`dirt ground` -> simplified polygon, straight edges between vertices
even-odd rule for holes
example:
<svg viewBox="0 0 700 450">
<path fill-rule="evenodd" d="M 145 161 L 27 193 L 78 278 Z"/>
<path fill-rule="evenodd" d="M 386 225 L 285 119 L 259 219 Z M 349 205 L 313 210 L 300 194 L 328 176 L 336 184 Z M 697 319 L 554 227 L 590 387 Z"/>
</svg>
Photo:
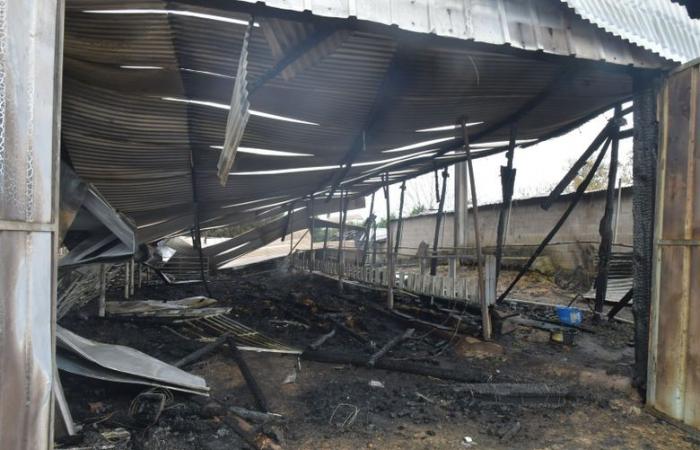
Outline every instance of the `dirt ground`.
<svg viewBox="0 0 700 450">
<path fill-rule="evenodd" d="M 630 383 L 633 354 L 631 325 L 624 323 L 593 324 L 588 318 L 584 325 L 589 332 L 578 332 L 572 346 L 553 343 L 547 331 L 521 326 L 488 344 L 453 332 L 451 339 L 422 329 L 389 353 L 387 358 L 451 370 L 491 382 L 545 383 L 569 388 L 573 398 L 549 397 L 537 399 L 482 398 L 461 390 L 463 383 L 418 375 L 310 361 L 286 354 L 243 352 L 246 359 L 267 398 L 271 411 L 284 415 L 285 423 L 279 426 L 264 425 L 256 428 L 289 449 L 653 449 L 699 449 L 700 445 L 694 438 L 648 413 Z M 222 350 L 189 367 L 192 372 L 205 378 L 211 388 L 211 399 L 175 393 L 155 425 L 138 421 L 128 414 L 129 405 L 142 388 L 103 382 L 64 373 L 60 375 L 74 418 L 83 428 L 79 437 L 62 443 L 61 448 L 169 449 L 225 449 L 248 448 L 231 426 L 227 405 L 255 409 L 255 401 L 229 352 Z M 302 349 L 333 327 L 324 314 L 335 314 L 352 330 L 381 346 L 408 327 L 361 304 L 383 305 L 382 293 L 348 286 L 340 294 L 337 282 L 322 277 L 276 270 L 258 274 L 240 271 L 225 273 L 210 284 L 214 295 L 221 303 L 233 307 L 231 317 L 289 345 Z M 64 318 L 61 325 L 81 335 L 100 341 L 131 346 L 170 363 L 203 345 L 177 336 L 159 323 L 97 319 L 93 304 Z M 170 300 L 204 293 L 200 285 L 177 286 L 151 285 L 138 289 L 135 298 Z M 339 332 L 322 346 L 324 352 L 370 356 L 371 351 L 347 334 Z M 404 311 L 427 311 L 421 318 L 439 321 L 442 307 L 460 308 L 456 305 L 430 305 L 429 301 L 398 295 L 397 304 Z M 519 313 L 526 318 L 555 319 L 551 308 L 527 305 L 503 306 L 502 314 Z M 106 440 L 101 433 L 119 428 L 128 429 L 130 438 Z M 121 292 L 115 288 L 111 298 L 118 301 Z"/>
</svg>

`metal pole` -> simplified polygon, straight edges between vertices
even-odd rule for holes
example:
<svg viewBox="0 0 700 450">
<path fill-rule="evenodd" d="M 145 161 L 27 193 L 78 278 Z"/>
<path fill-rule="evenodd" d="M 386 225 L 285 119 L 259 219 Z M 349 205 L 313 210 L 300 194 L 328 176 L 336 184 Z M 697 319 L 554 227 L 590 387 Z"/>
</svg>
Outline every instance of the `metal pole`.
<svg viewBox="0 0 700 450">
<path fill-rule="evenodd" d="M 472 205 L 472 211 L 474 223 L 474 232 L 477 261 L 478 279 L 479 298 L 482 312 L 482 324 L 483 338 L 488 341 L 491 337 L 491 324 L 489 307 L 485 293 L 485 280 L 484 276 L 482 252 L 480 238 L 478 215 L 478 204 L 473 167 L 468 134 L 466 128 L 466 119 L 462 117 L 461 126 L 467 158 Z"/>
<path fill-rule="evenodd" d="M 389 178 L 387 173 L 384 177 L 384 194 L 386 202 L 386 213 L 387 233 L 386 242 L 387 248 L 386 252 L 387 266 L 387 308 L 391 310 L 394 306 L 393 287 L 395 277 L 394 272 L 393 252 L 392 243 L 392 234 L 390 228 L 390 207 L 389 184 Z"/>
</svg>

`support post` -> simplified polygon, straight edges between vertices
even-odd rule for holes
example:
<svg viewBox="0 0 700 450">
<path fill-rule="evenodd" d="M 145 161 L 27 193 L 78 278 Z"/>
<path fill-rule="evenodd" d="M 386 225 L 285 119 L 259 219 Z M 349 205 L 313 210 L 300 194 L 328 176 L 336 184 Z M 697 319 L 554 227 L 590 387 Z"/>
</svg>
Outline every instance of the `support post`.
<svg viewBox="0 0 700 450">
<path fill-rule="evenodd" d="M 635 327 L 635 368 L 634 379 L 635 385 L 642 389 L 646 386 L 647 374 L 651 293 L 653 246 L 653 239 L 658 142 L 657 103 L 656 105 L 657 86 L 651 75 L 639 74 L 634 77 L 633 112 L 634 129 L 633 152 L 633 182 L 634 186 L 633 199 L 633 308 Z"/>
<path fill-rule="evenodd" d="M 310 235 L 310 254 L 309 252 L 310 257 L 309 262 L 309 271 L 312 272 L 315 268 L 314 238 L 315 220 L 314 196 L 312 193 L 310 200 L 310 225 L 309 229 Z"/>
<path fill-rule="evenodd" d="M 98 317 L 105 317 L 106 307 L 106 269 L 105 264 L 100 264 L 99 277 L 99 300 Z"/>
<path fill-rule="evenodd" d="M 394 244 L 394 254 L 395 258 L 398 258 L 400 244 L 403 224 L 402 225 L 403 216 L 404 198 L 406 187 L 406 183 L 407 182 L 403 181 L 400 187 L 400 196 L 399 211 L 397 223 L 396 236 L 396 240 Z"/>
<path fill-rule="evenodd" d="M 133 257 L 132 256 L 130 263 L 129 290 L 129 296 L 132 297 L 134 296 L 135 278 L 135 262 Z"/>
<path fill-rule="evenodd" d="M 606 297 L 609 271 L 609 264 L 612 248 L 612 218 L 615 199 L 615 183 L 617 175 L 619 140 L 618 135 L 621 117 L 620 116 L 621 108 L 619 105 L 615 107 L 615 114 L 614 119 L 616 123 L 610 132 L 612 141 L 606 195 L 606 200 L 603 217 L 601 219 L 599 229 L 600 236 L 598 272 L 595 285 L 596 287 L 595 306 L 594 307 L 596 320 L 602 318 L 604 302 Z"/>
<path fill-rule="evenodd" d="M 450 176 L 446 167 L 442 173 L 443 180 L 442 185 L 438 211 L 436 215 L 436 224 L 435 228 L 430 268 L 430 275 L 435 276 L 437 272 L 437 262 L 438 264 L 437 254 L 438 250 L 440 233 L 442 226 L 442 222 L 444 219 L 444 206 L 446 189 L 447 179 Z"/>
<path fill-rule="evenodd" d="M 377 225 L 376 220 L 373 225 L 372 244 L 372 253 L 371 264 L 373 267 L 376 266 L 377 244 L 377 239 L 376 241 L 377 233 Z"/>
<path fill-rule="evenodd" d="M 513 167 L 514 152 L 517 135 L 517 124 L 512 124 L 510 130 L 510 137 L 508 150 L 506 154 L 507 161 L 507 165 L 500 168 L 502 191 L 502 202 L 499 214 L 497 229 L 496 258 L 496 281 L 500 272 L 503 250 L 506 239 L 507 222 L 510 216 L 516 171 Z"/>
<path fill-rule="evenodd" d="M 339 228 L 338 251 L 338 285 L 339 291 L 343 292 L 344 261 L 343 245 L 345 228 L 345 223 L 347 215 L 347 191 L 341 191 L 340 204 L 340 221 Z"/>
<path fill-rule="evenodd" d="M 366 266 L 367 256 L 369 251 L 370 239 L 370 234 L 372 230 L 373 226 L 375 222 L 375 217 L 373 213 L 374 209 L 374 204 L 375 196 L 376 192 L 372 192 L 371 199 L 370 210 L 369 215 L 365 223 L 365 230 L 363 251 L 362 258 L 362 267 Z"/>
<path fill-rule="evenodd" d="M 472 213 L 474 224 L 474 230 L 477 264 L 479 299 L 481 304 L 482 322 L 483 338 L 487 340 L 491 339 L 491 331 L 490 309 L 485 294 L 485 280 L 484 276 L 482 252 L 480 238 L 478 215 L 478 202 L 475 184 L 475 180 L 468 133 L 466 127 L 466 118 L 461 118 L 461 125 L 464 142 L 464 146 L 467 158 L 472 205 Z"/>
<path fill-rule="evenodd" d="M 129 269 L 130 260 L 127 260 L 124 265 L 124 299 L 128 299 L 130 290 L 129 289 L 129 281 L 130 267 Z"/>
<path fill-rule="evenodd" d="M 386 207 L 386 225 L 387 229 L 386 244 L 387 282 L 387 307 L 389 310 L 393 309 L 394 304 L 393 293 L 393 286 L 395 277 L 394 270 L 393 252 L 392 243 L 392 235 L 390 227 L 390 206 L 389 183 L 389 179 L 388 174 L 384 176 L 384 192 Z"/>
<path fill-rule="evenodd" d="M 454 164 L 454 196 L 453 245 L 455 254 L 466 254 L 467 234 L 467 230 L 466 226 L 468 218 L 468 169 L 466 161 Z"/>
</svg>

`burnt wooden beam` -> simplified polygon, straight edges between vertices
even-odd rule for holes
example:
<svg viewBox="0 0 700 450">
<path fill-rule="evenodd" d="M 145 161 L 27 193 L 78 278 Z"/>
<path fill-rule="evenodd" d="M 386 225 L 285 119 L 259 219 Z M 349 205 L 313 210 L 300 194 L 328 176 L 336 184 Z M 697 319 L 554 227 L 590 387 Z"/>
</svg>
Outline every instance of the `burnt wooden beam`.
<svg viewBox="0 0 700 450">
<path fill-rule="evenodd" d="M 370 135 L 377 125 L 383 121 L 385 116 L 390 110 L 389 100 L 402 91 L 405 83 L 403 70 L 400 64 L 401 55 L 399 49 L 396 49 L 385 75 L 377 89 L 373 103 L 370 110 L 365 119 L 364 125 L 362 129 L 354 139 L 353 143 L 340 162 L 341 168 L 333 173 L 330 177 L 319 185 L 317 190 L 321 189 L 326 186 L 330 185 L 330 189 L 327 198 L 330 199 L 352 166 L 355 161 L 366 148 L 366 144 L 367 136 Z"/>
<path fill-rule="evenodd" d="M 503 293 L 497 298 L 497 303 L 501 303 L 507 296 L 522 277 L 526 273 L 537 258 L 563 225 L 582 197 L 594 176 L 604 157 L 611 140 L 608 139 L 604 145 L 589 172 L 577 189 L 568 207 L 554 226 L 535 250 L 529 259 Z"/>
<path fill-rule="evenodd" d="M 630 303 L 633 297 L 633 287 L 619 300 L 619 302 L 615 304 L 607 314 L 608 320 L 612 320 L 622 309 Z"/>
<path fill-rule="evenodd" d="M 422 364 L 418 364 L 401 360 L 383 359 L 376 361 L 375 365 L 370 367 L 366 356 L 360 355 L 314 351 L 307 350 L 300 355 L 301 359 L 318 362 L 336 364 L 348 364 L 353 366 L 372 368 L 396 372 L 413 374 L 449 380 L 465 382 L 484 382 L 489 381 L 490 375 L 480 370 L 459 368 L 458 370 L 444 368 Z"/>
<path fill-rule="evenodd" d="M 619 144 L 618 131 L 621 108 L 619 106 L 615 108 L 614 122 L 617 124 L 610 131 L 612 142 L 610 156 L 610 161 L 606 194 L 606 200 L 603 217 L 600 222 L 599 231 L 601 238 L 598 255 L 598 272 L 595 284 L 596 290 L 594 310 L 598 319 L 602 315 L 604 302 L 606 297 L 613 236 L 612 219 L 615 200 L 615 187 L 617 175 Z"/>
<path fill-rule="evenodd" d="M 248 93 L 251 96 L 268 82 L 284 72 L 290 66 L 298 61 L 337 31 L 335 27 L 322 26 L 318 26 L 315 30 L 300 43 L 285 54 L 285 56 L 272 67 L 263 74 L 257 78 L 248 85 Z"/>
<path fill-rule="evenodd" d="M 577 120 L 543 135 L 536 141 L 517 146 L 524 149 L 530 147 L 550 139 L 561 136 L 579 127 L 609 110 L 621 102 L 629 101 L 628 97 L 597 109 Z M 418 171 L 395 179 L 395 182 L 406 181 L 425 174 L 434 170 L 436 171 L 443 168 L 466 160 L 466 156 L 458 158 L 453 158 L 444 162 L 433 161 L 433 168 Z M 471 153 L 473 160 L 498 154 L 507 151 L 509 146 L 504 145 Z M 409 161 L 399 163 L 391 167 L 392 171 L 400 170 L 413 165 L 424 159 L 422 158 L 416 158 Z M 349 188 L 364 181 L 369 178 L 376 177 L 377 172 L 370 172 L 354 180 L 352 184 L 347 185 L 346 188 Z M 440 148 L 450 151 L 460 147 L 452 143 Z M 376 187 L 372 186 L 361 192 L 364 194 L 376 189 Z M 621 139 L 629 134 L 632 130 L 626 130 L 621 133 Z M 470 138 L 471 143 L 477 143 L 475 136 Z M 433 159 L 435 156 L 426 156 L 424 160 Z M 629 108 L 623 110 L 623 115 L 629 112 Z"/>
<path fill-rule="evenodd" d="M 400 335 L 396 336 L 390 340 L 380 349 L 370 357 L 367 363 L 369 367 L 374 367 L 377 361 L 387 354 L 389 351 L 405 340 L 410 338 L 414 333 L 416 329 L 410 328 Z"/>
<path fill-rule="evenodd" d="M 254 398 L 257 407 L 263 412 L 269 412 L 268 402 L 245 360 L 236 345 L 235 339 L 229 336 L 227 339 L 230 353 L 234 360 L 237 364 L 243 377 L 245 380 Z"/>
<path fill-rule="evenodd" d="M 212 353 L 228 341 L 229 333 L 225 333 L 218 338 L 214 341 L 209 343 L 198 349 L 172 364 L 173 366 L 178 367 L 184 367 L 188 365 L 198 361 L 202 358 Z"/>
<path fill-rule="evenodd" d="M 445 168 L 442 173 L 443 180 L 442 185 L 439 205 L 436 217 L 436 224 L 434 233 L 433 246 L 431 261 L 430 274 L 434 276 L 436 275 L 438 262 L 437 255 L 439 243 L 440 232 L 442 227 L 443 217 L 447 180 L 449 176 L 447 168 Z"/>
</svg>

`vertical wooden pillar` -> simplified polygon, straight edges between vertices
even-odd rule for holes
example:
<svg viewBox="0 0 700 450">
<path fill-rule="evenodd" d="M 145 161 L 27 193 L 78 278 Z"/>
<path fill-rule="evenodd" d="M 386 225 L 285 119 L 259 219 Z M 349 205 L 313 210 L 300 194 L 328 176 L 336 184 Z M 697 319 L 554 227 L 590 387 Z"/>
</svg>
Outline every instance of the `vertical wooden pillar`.
<svg viewBox="0 0 700 450">
<path fill-rule="evenodd" d="M 472 205 L 472 212 L 474 223 L 474 229 L 476 253 L 478 277 L 478 283 L 479 297 L 481 306 L 483 338 L 487 340 L 491 338 L 491 331 L 490 309 L 485 294 L 485 283 L 479 225 L 478 214 L 478 204 L 473 166 L 470 148 L 469 137 L 466 128 L 466 119 L 462 118 L 461 124 L 462 132 L 467 158 Z"/>
<path fill-rule="evenodd" d="M 612 218 L 615 200 L 615 187 L 617 175 L 619 140 L 618 136 L 621 118 L 621 108 L 618 104 L 615 108 L 615 115 L 613 120 L 617 123 L 611 128 L 611 137 L 612 141 L 606 195 L 606 200 L 603 217 L 601 219 L 599 229 L 600 236 L 598 273 L 596 279 L 595 313 L 597 319 L 602 318 L 604 303 L 606 297 L 609 269 L 609 264 L 612 248 L 613 231 L 612 226 Z"/>
</svg>

